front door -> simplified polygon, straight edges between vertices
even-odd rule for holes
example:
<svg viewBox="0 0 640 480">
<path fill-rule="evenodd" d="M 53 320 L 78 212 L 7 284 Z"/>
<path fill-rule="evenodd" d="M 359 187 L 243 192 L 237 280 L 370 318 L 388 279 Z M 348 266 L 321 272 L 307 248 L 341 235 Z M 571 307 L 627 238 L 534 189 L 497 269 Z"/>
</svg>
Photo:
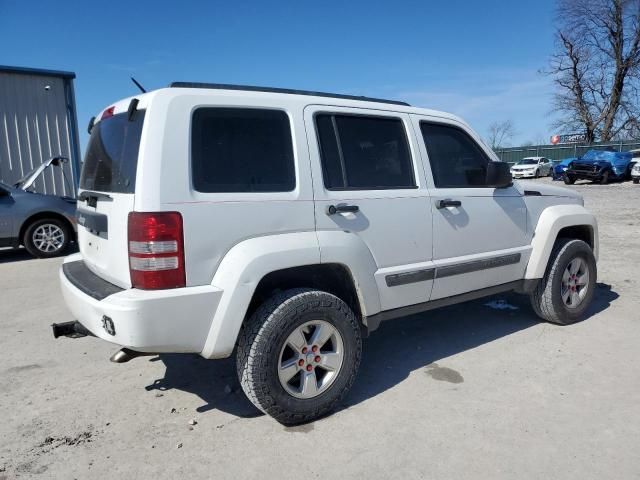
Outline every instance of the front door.
<svg viewBox="0 0 640 480">
<path fill-rule="evenodd" d="M 340 244 L 364 245 L 360 251 L 370 251 L 375 263 L 375 277 L 383 310 L 424 302 L 429 299 L 433 282 L 431 210 L 423 169 L 420 164 L 419 149 L 409 115 L 402 113 L 363 109 L 313 105 L 305 108 L 305 125 L 308 136 L 313 176 L 317 228 L 321 251 L 330 248 L 325 236 L 347 235 Z"/>
<path fill-rule="evenodd" d="M 486 166 L 491 160 L 489 154 L 466 126 L 452 120 L 414 115 L 412 119 L 420 137 L 428 184 L 430 188 L 433 219 L 433 259 L 436 266 L 436 277 L 431 299 L 444 298 L 521 279 L 530 253 L 526 232 L 526 207 L 523 197 L 514 186 L 499 189 L 486 186 Z"/>
</svg>

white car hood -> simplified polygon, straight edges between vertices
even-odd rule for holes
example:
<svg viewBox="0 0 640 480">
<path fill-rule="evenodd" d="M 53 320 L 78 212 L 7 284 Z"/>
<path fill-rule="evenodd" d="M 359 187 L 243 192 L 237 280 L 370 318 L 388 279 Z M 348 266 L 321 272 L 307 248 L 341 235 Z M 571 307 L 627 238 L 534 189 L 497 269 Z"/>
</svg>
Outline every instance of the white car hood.
<svg viewBox="0 0 640 480">
<path fill-rule="evenodd" d="M 516 188 L 524 194 L 525 191 L 530 192 L 536 192 L 543 196 L 564 197 L 578 199 L 583 199 L 582 195 L 570 189 L 553 185 L 549 185 L 541 183 L 528 183 L 524 184 L 515 180 Z"/>
</svg>

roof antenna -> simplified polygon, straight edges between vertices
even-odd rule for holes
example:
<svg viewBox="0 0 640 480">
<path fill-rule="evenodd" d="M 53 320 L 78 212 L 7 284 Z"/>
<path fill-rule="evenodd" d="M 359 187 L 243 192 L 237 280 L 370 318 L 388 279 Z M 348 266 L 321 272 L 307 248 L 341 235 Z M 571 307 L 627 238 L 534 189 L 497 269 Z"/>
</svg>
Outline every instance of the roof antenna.
<svg viewBox="0 0 640 480">
<path fill-rule="evenodd" d="M 146 91 L 142 85 L 133 77 L 130 77 L 130 78 L 135 85 L 140 89 L 142 93 L 146 93 Z"/>
</svg>

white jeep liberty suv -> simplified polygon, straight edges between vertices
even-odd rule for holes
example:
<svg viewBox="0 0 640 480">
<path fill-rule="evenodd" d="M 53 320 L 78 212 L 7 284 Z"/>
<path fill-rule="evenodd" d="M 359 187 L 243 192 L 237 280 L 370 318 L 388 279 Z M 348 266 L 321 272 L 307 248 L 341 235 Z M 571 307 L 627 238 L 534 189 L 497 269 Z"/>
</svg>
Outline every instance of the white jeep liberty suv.
<svg viewBox="0 0 640 480">
<path fill-rule="evenodd" d="M 449 114 L 412 107 L 402 102 L 311 92 L 226 85 L 175 83 L 168 87 L 113 103 L 91 121 L 91 134 L 82 172 L 77 216 L 80 253 L 67 257 L 59 272 L 64 299 L 77 321 L 53 325 L 54 335 L 79 336 L 90 334 L 124 347 L 111 360 L 122 362 L 143 354 L 188 351 L 212 360 L 236 354 L 238 374 L 243 390 L 256 407 L 286 425 L 306 422 L 331 412 L 350 390 L 360 364 L 362 339 L 384 321 L 509 290 L 529 294 L 536 314 L 547 321 L 565 325 L 582 318 L 594 295 L 598 238 L 596 218 L 584 208 L 582 198 L 570 190 L 538 184 L 513 184 L 509 170 L 462 120 Z"/>
</svg>

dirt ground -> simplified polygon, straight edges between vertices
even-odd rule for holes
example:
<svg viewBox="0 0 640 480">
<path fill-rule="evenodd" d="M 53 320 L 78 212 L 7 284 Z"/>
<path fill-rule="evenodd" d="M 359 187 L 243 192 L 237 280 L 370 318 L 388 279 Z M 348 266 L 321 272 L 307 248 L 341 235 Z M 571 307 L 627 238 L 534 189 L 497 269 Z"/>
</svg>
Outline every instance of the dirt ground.
<svg viewBox="0 0 640 480">
<path fill-rule="evenodd" d="M 571 187 L 584 195 L 586 206 L 598 215 L 601 249 L 596 299 L 586 320 L 566 328 L 538 322 L 524 298 L 512 293 L 386 323 L 365 342 L 361 370 L 353 390 L 337 413 L 314 423 L 289 429 L 258 413 L 244 397 L 237 382 L 232 361 L 207 361 L 197 356 L 165 355 L 138 358 L 126 364 L 112 364 L 107 359 L 117 348 L 95 338 L 53 340 L 49 324 L 71 320 L 59 292 L 57 272 L 61 259 L 33 260 L 24 252 L 0 251 L 0 478 L 246 478 L 403 478 L 497 479 L 502 478 L 623 479 L 640 478 L 640 226 L 640 186 L 629 183 L 605 185 L 579 184 Z"/>
</svg>

